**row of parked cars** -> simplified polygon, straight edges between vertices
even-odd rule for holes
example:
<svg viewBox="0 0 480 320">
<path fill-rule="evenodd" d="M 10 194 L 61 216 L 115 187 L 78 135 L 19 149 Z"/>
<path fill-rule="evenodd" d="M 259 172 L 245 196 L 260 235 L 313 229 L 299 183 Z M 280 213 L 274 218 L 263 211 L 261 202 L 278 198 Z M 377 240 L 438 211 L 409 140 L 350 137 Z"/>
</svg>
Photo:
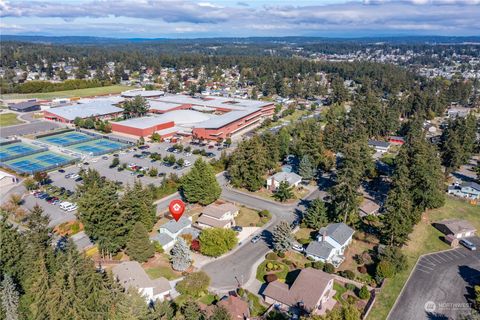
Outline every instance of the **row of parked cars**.
<svg viewBox="0 0 480 320">
<path fill-rule="evenodd" d="M 45 192 L 39 191 L 37 191 L 33 194 L 36 198 L 44 200 L 53 205 L 59 205 L 59 207 L 63 210 L 67 212 L 70 212 L 75 210 L 78 208 L 77 204 L 65 201 L 61 201 L 58 197 L 52 196 L 49 194 Z"/>
</svg>

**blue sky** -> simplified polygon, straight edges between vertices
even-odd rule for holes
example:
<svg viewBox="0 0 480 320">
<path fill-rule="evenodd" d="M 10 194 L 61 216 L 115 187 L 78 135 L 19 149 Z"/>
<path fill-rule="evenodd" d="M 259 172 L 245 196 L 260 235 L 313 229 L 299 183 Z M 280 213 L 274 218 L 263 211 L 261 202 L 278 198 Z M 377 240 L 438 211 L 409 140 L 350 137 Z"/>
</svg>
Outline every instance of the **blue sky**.
<svg viewBox="0 0 480 320">
<path fill-rule="evenodd" d="M 283 36 L 312 36 L 345 37 L 395 35 L 440 35 L 457 36 L 480 35 L 480 0 L 365 0 L 361 1 L 319 0 L 274 1 L 260 0 L 249 1 L 241 0 L 201 0 L 197 1 L 183 0 L 45 0 L 0 0 L 0 29 L 2 34 L 40 35 L 56 36 L 75 35 L 123 38 L 128 37 L 154 38 L 158 37 L 177 38 L 212 37 Z"/>
</svg>

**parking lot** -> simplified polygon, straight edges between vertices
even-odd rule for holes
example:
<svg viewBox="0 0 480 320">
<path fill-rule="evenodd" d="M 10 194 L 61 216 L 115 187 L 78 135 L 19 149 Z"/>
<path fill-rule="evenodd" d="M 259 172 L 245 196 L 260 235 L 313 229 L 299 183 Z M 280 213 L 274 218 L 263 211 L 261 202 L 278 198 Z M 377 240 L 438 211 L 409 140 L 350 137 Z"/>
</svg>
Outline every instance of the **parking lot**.
<svg viewBox="0 0 480 320">
<path fill-rule="evenodd" d="M 460 319 L 464 315 L 471 314 L 472 310 L 466 297 L 471 297 L 472 287 L 480 282 L 480 252 L 472 251 L 462 247 L 456 249 L 425 255 L 420 258 L 394 308 L 391 312 L 388 319 L 394 320 L 425 319 Z M 480 249 L 480 238 L 474 237 L 469 239 Z"/>
<path fill-rule="evenodd" d="M 31 211 L 36 204 L 37 204 L 44 209 L 44 213 L 50 218 L 49 226 L 53 227 L 65 222 L 75 220 L 76 216 L 75 215 L 76 211 L 67 212 L 61 209 L 60 206 L 51 204 L 46 201 L 47 200 L 35 198 L 32 194 L 28 194 L 24 199 L 23 206 Z"/>
</svg>

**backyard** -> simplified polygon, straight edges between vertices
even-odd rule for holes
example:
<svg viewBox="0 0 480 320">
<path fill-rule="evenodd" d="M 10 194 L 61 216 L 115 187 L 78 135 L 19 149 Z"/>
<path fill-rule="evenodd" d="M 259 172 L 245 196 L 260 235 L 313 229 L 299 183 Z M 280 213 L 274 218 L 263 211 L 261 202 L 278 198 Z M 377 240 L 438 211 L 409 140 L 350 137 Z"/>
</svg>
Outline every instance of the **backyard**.
<svg viewBox="0 0 480 320">
<path fill-rule="evenodd" d="M 43 99 L 66 98 L 73 97 L 85 97 L 101 95 L 114 94 L 119 93 L 123 91 L 133 89 L 129 86 L 117 85 L 110 86 L 90 88 L 71 90 L 50 92 L 42 93 L 20 94 L 9 94 L 1 95 L 0 97 L 5 100 L 14 99 L 30 99 L 34 98 Z"/>
<path fill-rule="evenodd" d="M 19 124 L 24 122 L 22 121 L 17 118 L 17 114 L 13 113 L 1 113 L 0 116 L 0 126 L 4 127 Z"/>
<path fill-rule="evenodd" d="M 407 257 L 408 267 L 404 272 L 397 273 L 395 277 L 391 279 L 387 279 L 381 291 L 377 296 L 377 300 L 372 310 L 369 315 L 368 319 L 373 320 L 386 319 L 388 314 L 399 294 L 416 262 L 420 255 L 427 253 L 449 249 L 449 246 L 440 239 L 441 233 L 432 226 L 431 223 L 440 220 L 450 218 L 458 218 L 467 220 L 475 226 L 478 230 L 480 227 L 480 207 L 471 205 L 464 201 L 447 197 L 445 206 L 441 208 L 428 211 L 424 213 L 421 221 L 415 226 L 414 230 L 410 236 L 410 241 L 402 250 Z"/>
<path fill-rule="evenodd" d="M 151 279 L 156 279 L 160 277 L 164 277 L 168 280 L 173 280 L 179 278 L 181 275 L 181 273 L 173 270 L 171 267 L 168 256 L 165 254 L 156 254 L 154 258 L 143 264 L 144 269 Z"/>
</svg>

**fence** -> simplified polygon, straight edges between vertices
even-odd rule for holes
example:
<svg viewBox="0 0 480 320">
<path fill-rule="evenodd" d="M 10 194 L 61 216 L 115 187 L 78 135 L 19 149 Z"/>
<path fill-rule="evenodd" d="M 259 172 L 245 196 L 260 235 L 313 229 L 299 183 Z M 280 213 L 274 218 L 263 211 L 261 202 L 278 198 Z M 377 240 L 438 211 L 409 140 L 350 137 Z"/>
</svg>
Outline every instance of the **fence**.
<svg viewBox="0 0 480 320">
<path fill-rule="evenodd" d="M 45 147 L 43 147 L 41 148 L 35 149 L 18 154 L 2 157 L 0 160 L 1 162 L 12 160 L 18 158 L 27 156 L 38 153 L 48 151 L 49 149 Z"/>
<path fill-rule="evenodd" d="M 59 167 L 64 166 L 68 164 L 72 164 L 79 160 L 78 158 L 74 158 L 76 159 L 68 160 L 55 164 L 47 166 L 41 166 L 43 167 L 35 170 L 20 169 L 16 167 L 6 163 L 2 162 L 0 162 L 0 166 L 14 171 L 20 174 L 27 174 L 32 175 L 38 172 L 44 172 L 52 170 Z"/>
<path fill-rule="evenodd" d="M 74 129 L 62 129 L 64 130 L 60 130 L 48 133 L 42 134 L 35 136 L 35 139 L 38 139 L 51 136 L 65 133 L 74 131 Z"/>
<path fill-rule="evenodd" d="M 86 130 L 78 129 L 77 131 L 91 136 L 95 136 L 113 141 L 122 143 L 126 144 L 130 146 L 135 145 L 135 142 L 130 141 L 125 139 L 122 139 L 117 137 L 113 137 L 106 135 L 102 135 L 91 132 Z"/>
<path fill-rule="evenodd" d="M 22 141 L 18 139 L 14 139 L 12 140 L 8 140 L 2 141 L 0 142 L 0 146 L 7 145 L 18 142 L 20 142 Z"/>
</svg>

